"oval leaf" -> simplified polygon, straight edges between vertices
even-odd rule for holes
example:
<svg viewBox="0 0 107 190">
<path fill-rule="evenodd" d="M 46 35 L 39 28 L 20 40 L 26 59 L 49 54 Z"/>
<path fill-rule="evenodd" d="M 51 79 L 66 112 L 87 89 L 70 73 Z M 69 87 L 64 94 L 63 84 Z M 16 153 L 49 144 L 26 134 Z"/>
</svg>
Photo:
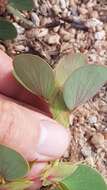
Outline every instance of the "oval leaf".
<svg viewBox="0 0 107 190">
<path fill-rule="evenodd" d="M 94 169 L 93 169 L 90 167 L 85 165 L 81 165 L 77 168 L 78 169 L 74 171 L 72 175 L 66 178 L 60 182 L 61 185 L 63 190 L 91 190 L 89 189 L 94 190 L 107 190 L 107 185 L 104 180 L 102 176 Z"/>
<path fill-rule="evenodd" d="M 14 70 L 13 75 L 14 73 L 15 78 L 27 89 L 33 93 L 37 95 L 42 96 L 48 99 L 52 95 L 54 88 L 54 76 L 52 68 L 41 58 L 37 56 L 29 54 L 23 54 L 16 56 L 16 57 L 13 64 Z"/>
<path fill-rule="evenodd" d="M 87 65 L 78 69 L 72 73 L 72 74 L 65 83 L 64 86 L 63 95 L 66 106 L 71 110 L 72 110 L 78 106 L 84 103 L 93 96 L 95 95 L 100 88 L 107 80 L 107 67 L 102 66 L 98 65 Z"/>
<path fill-rule="evenodd" d="M 62 58 L 61 58 L 56 66 L 55 71 L 54 69 L 55 73 L 56 81 L 59 85 L 60 86 L 62 86 L 67 79 L 73 72 L 73 71 L 82 66 L 86 64 L 87 60 L 86 62 L 86 58 L 83 54 L 79 53 L 75 53 L 77 54 L 70 54 L 66 55 Z"/>
<path fill-rule="evenodd" d="M 3 40 L 10 40 L 16 38 L 17 34 L 16 28 L 14 26 L 11 22 L 5 20 L 0 18 L 0 39 Z"/>
<path fill-rule="evenodd" d="M 28 171 L 29 167 L 27 161 L 25 160 L 24 159 L 21 155 L 14 150 L 11 149 L 3 145 L 0 145 L 0 176 L 2 176 L 5 180 L 10 181 L 18 179 L 24 177 Z"/>
<path fill-rule="evenodd" d="M 24 10 L 29 11 L 33 9 L 34 7 L 34 5 L 33 0 L 9 0 L 9 4 L 16 9 L 23 11 Z"/>
</svg>

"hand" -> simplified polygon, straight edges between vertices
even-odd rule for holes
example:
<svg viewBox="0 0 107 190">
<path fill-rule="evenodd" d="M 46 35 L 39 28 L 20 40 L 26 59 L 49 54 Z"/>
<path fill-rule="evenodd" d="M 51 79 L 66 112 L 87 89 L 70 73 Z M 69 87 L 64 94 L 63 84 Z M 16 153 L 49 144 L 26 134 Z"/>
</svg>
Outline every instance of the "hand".
<svg viewBox="0 0 107 190">
<path fill-rule="evenodd" d="M 35 180 L 34 189 L 41 185 L 39 179 L 37 179 L 38 175 L 45 166 L 47 161 L 50 161 L 58 158 L 62 156 L 66 150 L 68 146 L 69 142 L 69 135 L 67 130 L 62 126 L 55 121 L 48 117 L 40 113 L 34 108 L 25 104 L 17 101 L 19 100 L 23 100 L 30 104 L 34 104 L 36 98 L 25 90 L 24 88 L 19 85 L 12 75 L 12 59 L 5 54 L 5 53 L 0 50 L 0 107 L 0 143 L 8 146 L 14 149 L 20 153 L 29 161 L 35 161 L 39 162 L 33 165 L 27 177 Z M 15 98 L 11 100 L 9 97 Z"/>
</svg>

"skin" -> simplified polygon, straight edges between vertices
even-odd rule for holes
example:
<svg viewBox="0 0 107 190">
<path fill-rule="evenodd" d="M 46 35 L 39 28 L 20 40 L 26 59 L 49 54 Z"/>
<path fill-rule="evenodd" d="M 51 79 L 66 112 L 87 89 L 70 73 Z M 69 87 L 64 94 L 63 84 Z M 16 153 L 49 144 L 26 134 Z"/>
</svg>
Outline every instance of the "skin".
<svg viewBox="0 0 107 190">
<path fill-rule="evenodd" d="M 41 183 L 38 177 L 39 175 L 46 165 L 48 161 L 54 160 L 62 156 L 66 150 L 69 144 L 70 139 L 68 131 L 62 126 L 58 123 L 49 117 L 47 117 L 52 115 L 50 115 L 48 107 L 45 101 L 35 96 L 28 92 L 13 78 L 12 73 L 12 59 L 6 54 L 0 50 L 0 143 L 8 146 L 14 149 L 24 156 L 28 161 L 33 161 L 37 162 L 33 164 L 31 169 L 29 173 L 28 172 L 27 177 L 35 181 L 35 182 L 31 188 L 32 190 L 40 187 Z M 38 107 L 41 111 L 36 110 Z M 41 113 L 42 110 L 46 114 Z"/>
</svg>

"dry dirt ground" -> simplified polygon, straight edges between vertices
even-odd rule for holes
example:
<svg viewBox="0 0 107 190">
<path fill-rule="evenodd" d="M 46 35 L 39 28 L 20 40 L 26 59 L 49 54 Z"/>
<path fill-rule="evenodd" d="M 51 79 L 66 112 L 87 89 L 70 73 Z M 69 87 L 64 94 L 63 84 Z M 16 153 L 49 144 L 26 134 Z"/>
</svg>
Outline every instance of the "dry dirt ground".
<svg viewBox="0 0 107 190">
<path fill-rule="evenodd" d="M 14 55 L 24 52 L 28 52 L 32 53 L 37 54 L 43 57 L 54 67 L 54 66 L 59 58 L 60 57 L 67 53 L 77 52 L 81 52 L 87 55 L 89 63 L 93 63 L 107 65 L 107 0 L 43 0 L 39 0 L 35 2 L 35 8 L 31 13 L 23 12 L 23 15 L 32 22 L 35 26 L 34 28 L 30 28 L 24 24 L 26 23 L 21 22 L 19 18 L 13 18 L 10 14 L 5 13 L 5 17 L 12 21 L 16 27 L 18 32 L 18 37 L 14 41 L 10 41 L 0 44 L 0 49 L 7 52 L 10 56 L 14 57 Z M 71 162 L 84 161 L 95 167 L 107 178 L 107 85 L 105 85 L 95 97 L 77 110 L 76 112 L 71 115 L 71 144 L 69 149 L 64 156 L 64 160 L 70 160 Z"/>
</svg>

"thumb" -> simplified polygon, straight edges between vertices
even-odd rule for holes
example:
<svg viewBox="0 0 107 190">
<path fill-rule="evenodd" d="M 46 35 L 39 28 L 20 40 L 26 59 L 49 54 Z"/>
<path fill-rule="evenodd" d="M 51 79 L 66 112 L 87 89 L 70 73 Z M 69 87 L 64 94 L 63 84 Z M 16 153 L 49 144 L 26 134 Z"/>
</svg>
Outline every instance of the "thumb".
<svg viewBox="0 0 107 190">
<path fill-rule="evenodd" d="M 67 148 L 69 143 L 69 135 L 67 130 L 55 121 L 42 114 L 35 111 L 29 109 L 25 107 L 2 95 L 0 95 L 0 143 L 9 146 L 9 147 L 14 149 L 20 153 L 29 161 L 37 160 L 39 161 L 43 161 L 52 160 L 58 158 L 63 155 Z"/>
</svg>

